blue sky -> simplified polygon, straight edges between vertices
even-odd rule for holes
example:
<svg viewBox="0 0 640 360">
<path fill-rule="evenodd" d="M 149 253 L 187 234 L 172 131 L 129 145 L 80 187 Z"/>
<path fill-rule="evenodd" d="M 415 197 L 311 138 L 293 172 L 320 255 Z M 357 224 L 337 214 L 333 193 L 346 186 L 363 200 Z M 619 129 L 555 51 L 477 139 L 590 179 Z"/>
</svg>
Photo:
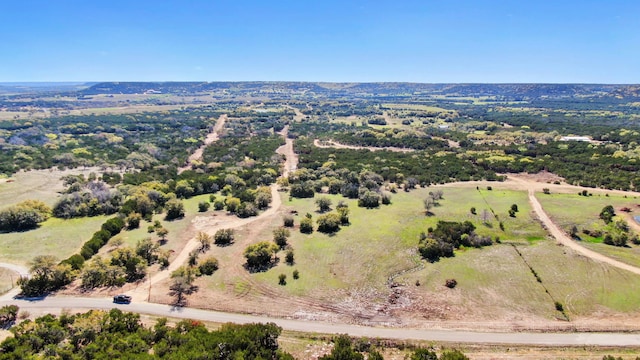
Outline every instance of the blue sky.
<svg viewBox="0 0 640 360">
<path fill-rule="evenodd" d="M 256 1 L 250 0 L 82 0 L 4 0 L 0 4 L 0 82 L 25 81 L 195 81 L 262 80 L 354 82 L 358 81 L 467 82 L 640 83 L 640 0 L 510 0 L 397 0 L 393 1 L 337 0 Z"/>
</svg>

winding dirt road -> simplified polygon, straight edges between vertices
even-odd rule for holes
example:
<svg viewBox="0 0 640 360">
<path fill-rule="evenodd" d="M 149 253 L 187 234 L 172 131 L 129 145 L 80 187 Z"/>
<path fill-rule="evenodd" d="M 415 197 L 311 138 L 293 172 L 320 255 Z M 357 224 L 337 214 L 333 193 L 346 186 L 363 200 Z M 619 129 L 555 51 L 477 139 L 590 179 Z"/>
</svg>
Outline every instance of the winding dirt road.
<svg viewBox="0 0 640 360">
<path fill-rule="evenodd" d="M 224 126 L 227 119 L 227 113 L 220 116 L 211 132 L 206 137 L 203 145 L 194 151 L 189 157 L 187 161 L 187 165 L 178 169 L 178 175 L 185 171 L 191 169 L 191 164 L 196 161 L 201 161 L 203 154 L 205 148 L 219 139 L 219 135 Z"/>
<path fill-rule="evenodd" d="M 621 262 L 586 248 L 580 245 L 572 239 L 551 220 L 542 207 L 535 195 L 535 190 L 530 188 L 528 191 L 529 202 L 540 220 L 554 238 L 561 244 L 570 248 L 580 254 L 593 260 L 599 261 L 618 268 L 640 275 L 640 268 Z"/>
</svg>

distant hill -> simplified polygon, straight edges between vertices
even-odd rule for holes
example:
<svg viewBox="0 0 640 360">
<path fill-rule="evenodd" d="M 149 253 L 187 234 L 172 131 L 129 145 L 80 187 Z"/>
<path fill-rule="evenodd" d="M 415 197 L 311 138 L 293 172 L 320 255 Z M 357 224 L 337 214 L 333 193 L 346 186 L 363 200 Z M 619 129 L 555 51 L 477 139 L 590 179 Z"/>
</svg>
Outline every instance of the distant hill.
<svg viewBox="0 0 640 360">
<path fill-rule="evenodd" d="M 31 93 L 54 92 L 65 92 L 81 90 L 95 85 L 97 83 L 71 82 L 6 82 L 4 83 L 0 82 L 0 94 L 20 94 Z"/>
<path fill-rule="evenodd" d="M 640 85 L 578 84 L 436 84 L 414 83 L 323 83 L 301 82 L 105 82 L 96 84 L 81 91 L 84 95 L 107 94 L 126 94 L 163 93 L 184 95 L 226 90 L 231 93 L 296 94 L 336 96 L 399 96 L 426 95 L 456 97 L 481 97 L 490 96 L 504 99 L 525 100 L 548 98 L 601 97 L 628 97 L 637 98 L 640 94 Z"/>
</svg>

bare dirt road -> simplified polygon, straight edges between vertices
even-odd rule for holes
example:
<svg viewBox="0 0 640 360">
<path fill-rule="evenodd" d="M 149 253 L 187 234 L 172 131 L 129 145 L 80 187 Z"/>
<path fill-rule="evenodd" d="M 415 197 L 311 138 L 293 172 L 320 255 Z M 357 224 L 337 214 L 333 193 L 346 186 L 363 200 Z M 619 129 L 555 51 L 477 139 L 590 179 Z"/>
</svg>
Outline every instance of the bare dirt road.
<svg viewBox="0 0 640 360">
<path fill-rule="evenodd" d="M 178 169 L 178 174 L 190 169 L 192 162 L 199 161 L 201 160 L 205 148 L 219 139 L 219 135 L 222 130 L 227 119 L 227 113 L 220 116 L 211 132 L 206 137 L 203 145 L 194 151 L 189 157 L 187 161 L 187 165 Z"/>
<path fill-rule="evenodd" d="M 285 156 L 285 161 L 284 168 L 282 176 L 286 178 L 290 172 L 297 170 L 298 159 L 297 154 L 295 154 L 293 147 L 293 139 L 288 138 L 288 133 L 289 125 L 286 125 L 280 133 L 285 139 L 285 144 L 277 149 L 276 148 L 276 153 Z"/>
<path fill-rule="evenodd" d="M 127 311 L 164 317 L 183 318 L 222 323 L 230 322 L 242 324 L 251 323 L 274 323 L 286 330 L 327 334 L 341 334 L 345 333 L 354 336 L 374 338 L 466 343 L 521 344 L 560 346 L 640 346 L 640 334 L 598 333 L 502 333 L 440 330 L 425 330 L 398 328 L 386 328 L 372 327 L 314 321 L 307 321 L 228 313 L 147 303 L 115 304 L 109 299 L 84 298 L 80 297 L 59 297 L 55 296 L 39 300 L 24 300 L 0 301 L 0 305 L 16 304 L 23 310 L 29 310 L 35 312 L 39 310 L 60 312 L 64 309 L 74 310 L 89 309 L 102 309 L 106 310 L 116 308 Z"/>
<path fill-rule="evenodd" d="M 572 239 L 551 220 L 542 207 L 535 195 L 535 190 L 530 188 L 528 192 L 529 201 L 539 219 L 553 237 L 561 244 L 570 248 L 580 254 L 593 260 L 605 263 L 618 268 L 640 275 L 640 268 L 627 264 L 621 262 L 601 254 L 588 249 L 580 245 Z"/>
<path fill-rule="evenodd" d="M 270 186 L 272 198 L 271 207 L 257 216 L 243 219 L 231 216 L 220 219 L 210 218 L 196 226 L 198 231 L 201 231 L 213 236 L 216 231 L 223 229 L 235 229 L 269 217 L 276 214 L 281 205 L 281 198 L 277 191 L 278 185 L 274 184 Z M 189 256 L 189 253 L 198 248 L 200 244 L 196 237 L 190 239 L 177 256 L 172 261 L 168 267 L 152 276 L 147 281 L 126 293 L 133 297 L 134 301 L 146 301 L 149 295 L 150 287 L 169 278 L 171 273 L 185 264 Z"/>
</svg>

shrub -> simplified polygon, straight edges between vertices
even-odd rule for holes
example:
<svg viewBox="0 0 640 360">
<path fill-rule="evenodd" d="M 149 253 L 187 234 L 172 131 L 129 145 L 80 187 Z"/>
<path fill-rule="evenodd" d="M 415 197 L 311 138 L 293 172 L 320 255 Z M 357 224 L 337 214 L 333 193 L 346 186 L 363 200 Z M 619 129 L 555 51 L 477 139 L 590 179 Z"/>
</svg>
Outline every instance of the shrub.
<svg viewBox="0 0 640 360">
<path fill-rule="evenodd" d="M 294 270 L 292 275 L 294 280 L 295 278 L 296 280 L 299 279 L 299 272 L 296 268 L 296 270 Z"/>
<path fill-rule="evenodd" d="M 283 219 L 283 226 L 286 227 L 293 227 L 294 225 L 294 218 L 291 216 L 285 216 Z"/>
<path fill-rule="evenodd" d="M 269 267 L 273 264 L 274 260 L 274 256 L 278 249 L 276 245 L 270 242 L 263 241 L 249 246 L 245 249 L 244 254 L 246 260 L 246 264 L 248 268 L 254 271 L 258 271 L 263 270 Z"/>
<path fill-rule="evenodd" d="M 234 240 L 234 233 L 233 229 L 220 229 L 215 233 L 214 238 L 214 243 L 217 245 L 227 245 L 231 244 Z"/>
<path fill-rule="evenodd" d="M 128 230 L 131 230 L 139 228 L 141 220 L 142 220 L 142 216 L 140 213 L 132 212 L 126 218 L 126 226 Z"/>
<path fill-rule="evenodd" d="M 255 216 L 258 214 L 258 210 L 256 206 L 252 203 L 242 203 L 238 209 L 237 214 L 238 217 L 245 218 L 253 216 Z"/>
<path fill-rule="evenodd" d="M 288 229 L 281 227 L 283 228 L 278 228 L 273 231 L 273 237 L 274 241 L 281 249 L 285 247 L 287 244 L 287 239 L 290 235 L 290 233 Z"/>
<path fill-rule="evenodd" d="M 203 201 L 198 203 L 198 208 L 199 212 L 204 212 L 208 211 L 211 205 L 209 202 Z"/>
<path fill-rule="evenodd" d="M 306 217 L 300 220 L 300 232 L 303 233 L 308 234 L 313 232 L 313 222 L 311 218 Z"/>
<path fill-rule="evenodd" d="M 184 205 L 180 200 L 176 199 L 171 199 L 165 204 L 165 208 L 166 212 L 165 220 L 171 220 L 178 219 L 184 217 L 185 213 Z"/>
<path fill-rule="evenodd" d="M 457 285 L 457 281 L 454 279 L 447 279 L 445 282 L 445 286 L 451 289 L 455 288 Z"/>
<path fill-rule="evenodd" d="M 294 254 L 293 250 L 288 250 L 285 256 L 285 262 L 289 265 L 293 265 L 294 263 Z"/>
<path fill-rule="evenodd" d="M 200 263 L 198 267 L 200 274 L 205 275 L 212 275 L 219 268 L 218 261 L 215 257 L 208 257 Z"/>
<path fill-rule="evenodd" d="M 51 214 L 51 209 L 46 205 L 40 201 L 32 200 L 28 200 L 0 211 L 0 231 L 22 231 L 35 228 L 42 222 L 49 218 Z"/>
<path fill-rule="evenodd" d="M 338 231 L 340 228 L 341 220 L 340 216 L 336 213 L 327 213 L 329 214 L 320 215 L 316 221 L 318 226 L 318 231 L 325 233 L 332 233 Z"/>
<path fill-rule="evenodd" d="M 284 274 L 280 274 L 278 277 L 279 281 L 279 285 L 283 285 L 282 286 L 286 285 L 286 275 Z"/>
</svg>

